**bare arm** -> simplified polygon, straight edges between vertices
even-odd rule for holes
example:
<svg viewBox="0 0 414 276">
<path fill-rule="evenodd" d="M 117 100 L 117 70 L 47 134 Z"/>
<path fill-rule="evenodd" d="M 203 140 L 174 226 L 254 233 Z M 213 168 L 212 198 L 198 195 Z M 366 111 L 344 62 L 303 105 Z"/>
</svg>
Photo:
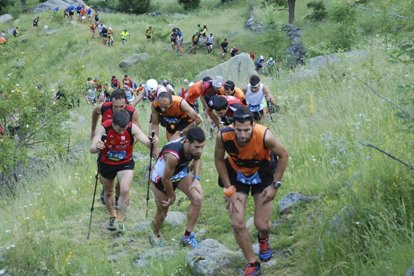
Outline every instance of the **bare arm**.
<svg viewBox="0 0 414 276">
<path fill-rule="evenodd" d="M 134 142 L 135 144 L 138 140 L 139 141 L 143 144 L 150 149 L 151 149 L 151 143 L 154 145 L 153 150 L 153 156 L 155 159 L 159 152 L 158 141 L 159 143 L 158 136 L 154 135 L 152 142 L 149 137 L 147 137 L 144 133 L 138 126 L 134 125 L 132 125 L 132 133 L 134 137 Z"/>
<path fill-rule="evenodd" d="M 99 117 L 101 114 L 101 108 L 102 104 L 101 104 L 97 106 L 93 109 L 92 116 L 91 131 L 90 135 L 92 141 L 93 137 L 94 139 L 96 127 L 99 119 Z"/>
<path fill-rule="evenodd" d="M 274 99 L 267 86 L 263 86 L 263 90 L 266 100 L 266 101 L 270 101 L 271 103 L 276 104 Z"/>
<path fill-rule="evenodd" d="M 145 94 L 145 90 L 143 90 L 138 94 L 140 95 L 136 96 L 133 102 L 131 102 L 131 105 L 135 107 L 143 98 Z"/>
<path fill-rule="evenodd" d="M 138 112 L 139 111 L 135 110 L 132 116 L 132 123 L 139 127 L 140 127 Z"/>
<path fill-rule="evenodd" d="M 176 197 L 171 179 L 173 176 L 175 169 L 178 164 L 178 159 L 174 156 L 171 154 L 167 153 L 164 157 L 166 163 L 165 166 L 163 175 L 162 180 L 163 185 L 169 199 L 168 201 L 163 203 L 167 206 L 172 205 L 175 201 L 175 197 Z"/>
<path fill-rule="evenodd" d="M 265 135 L 265 147 L 271 150 L 278 158 L 276 170 L 276 172 L 274 176 L 274 180 L 277 181 L 281 181 L 282 178 L 288 163 L 288 152 L 287 150 L 279 140 L 276 136 L 271 133 L 268 129 Z"/>
<path fill-rule="evenodd" d="M 228 188 L 232 185 L 230 181 L 224 158 L 225 156 L 225 149 L 221 139 L 221 132 L 219 132 L 216 139 L 215 153 L 214 154 L 215 166 L 221 180 L 224 186 L 224 188 Z"/>
<path fill-rule="evenodd" d="M 207 109 L 207 112 L 210 117 L 215 124 L 218 128 L 218 129 L 222 128 L 221 121 L 221 119 L 214 110 L 210 109 Z"/>
<path fill-rule="evenodd" d="M 97 128 L 95 136 L 92 139 L 90 150 L 91 153 L 99 153 L 105 146 L 104 142 L 101 139 L 101 137 L 105 134 L 105 130 L 103 126 L 101 125 Z"/>
<path fill-rule="evenodd" d="M 154 131 L 156 136 L 159 137 L 159 115 L 157 111 L 155 109 L 152 103 L 151 105 L 151 127 Z"/>
<path fill-rule="evenodd" d="M 188 114 L 188 115 L 193 121 L 195 125 L 199 125 L 201 123 L 201 119 L 200 115 L 195 112 L 193 108 L 189 105 L 187 101 L 183 100 L 182 100 L 180 104 L 180 107 L 182 111 Z M 184 133 L 187 133 L 188 129 L 194 124 L 191 124 L 184 129 L 183 130 Z"/>
</svg>

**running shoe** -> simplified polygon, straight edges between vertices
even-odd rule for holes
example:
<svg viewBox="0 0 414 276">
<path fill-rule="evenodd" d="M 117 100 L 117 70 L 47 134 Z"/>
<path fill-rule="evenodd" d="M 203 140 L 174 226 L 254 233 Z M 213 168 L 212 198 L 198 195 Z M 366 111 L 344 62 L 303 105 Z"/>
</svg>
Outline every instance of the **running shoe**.
<svg viewBox="0 0 414 276">
<path fill-rule="evenodd" d="M 256 262 L 254 263 L 248 263 L 244 271 L 244 275 L 247 276 L 257 276 L 261 275 L 261 270 L 260 263 Z"/>
<path fill-rule="evenodd" d="M 268 235 L 264 238 L 260 238 L 259 234 L 258 236 L 259 246 L 259 257 L 262 262 L 266 262 L 270 260 L 272 256 L 272 251 L 270 247 L 269 241 L 269 237 Z"/>
<path fill-rule="evenodd" d="M 181 244 L 184 246 L 189 247 L 191 249 L 192 249 L 198 246 L 198 242 L 195 237 L 194 233 L 189 233 L 191 234 L 187 236 L 183 236 L 181 240 Z"/>
</svg>

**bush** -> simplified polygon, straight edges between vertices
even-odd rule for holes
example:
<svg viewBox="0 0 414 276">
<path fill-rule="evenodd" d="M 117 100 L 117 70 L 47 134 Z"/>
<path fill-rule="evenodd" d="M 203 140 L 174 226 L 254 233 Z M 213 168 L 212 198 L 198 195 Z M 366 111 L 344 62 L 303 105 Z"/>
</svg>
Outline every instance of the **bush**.
<svg viewBox="0 0 414 276">
<path fill-rule="evenodd" d="M 119 11 L 124 12 L 138 14 L 142 14 L 146 13 L 149 9 L 151 0 L 119 0 Z"/>
<path fill-rule="evenodd" d="M 199 7 L 200 3 L 200 0 L 178 0 L 179 4 L 181 4 L 185 10 L 195 9 Z"/>
<path fill-rule="evenodd" d="M 312 9 L 313 9 L 313 13 L 305 17 L 305 19 L 312 21 L 319 22 L 325 20 L 328 14 L 326 10 L 325 6 L 322 1 L 316 2 L 318 1 L 315 1 L 307 3 L 307 8 Z"/>
</svg>

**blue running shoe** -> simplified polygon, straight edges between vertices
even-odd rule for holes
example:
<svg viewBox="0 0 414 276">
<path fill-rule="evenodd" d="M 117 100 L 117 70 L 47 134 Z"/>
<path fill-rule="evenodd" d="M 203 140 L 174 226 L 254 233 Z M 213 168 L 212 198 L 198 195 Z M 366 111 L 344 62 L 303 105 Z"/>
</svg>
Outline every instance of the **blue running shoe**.
<svg viewBox="0 0 414 276">
<path fill-rule="evenodd" d="M 269 240 L 269 236 L 267 236 L 264 238 L 260 238 L 258 234 L 259 248 L 259 258 L 262 262 L 266 262 L 270 260 L 272 256 L 272 251 L 270 247 Z"/>
<path fill-rule="evenodd" d="M 181 244 L 184 246 L 189 247 L 191 249 L 196 248 L 198 246 L 198 242 L 195 237 L 194 233 L 192 233 L 188 236 L 183 236 L 181 240 Z"/>
</svg>

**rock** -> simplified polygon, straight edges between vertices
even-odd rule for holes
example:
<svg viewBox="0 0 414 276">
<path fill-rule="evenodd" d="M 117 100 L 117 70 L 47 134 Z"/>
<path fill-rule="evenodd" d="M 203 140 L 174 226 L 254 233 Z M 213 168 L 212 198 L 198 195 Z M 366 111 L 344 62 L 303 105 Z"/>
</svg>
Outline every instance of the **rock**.
<svg viewBox="0 0 414 276">
<path fill-rule="evenodd" d="M 306 51 L 302 44 L 301 40 L 301 36 L 302 30 L 296 27 L 295 25 L 291 24 L 287 24 L 282 26 L 282 30 L 286 32 L 288 36 L 291 40 L 291 44 L 289 48 L 287 50 L 287 54 L 291 57 L 290 60 L 290 67 L 293 68 L 297 66 L 298 65 L 305 65 Z"/>
<path fill-rule="evenodd" d="M 222 63 L 212 68 L 205 70 L 201 72 L 196 76 L 194 82 L 202 79 L 206 76 L 214 77 L 215 75 L 219 75 L 224 77 L 225 79 L 234 81 L 237 87 L 242 87 L 248 83 L 251 75 L 257 74 L 254 63 L 250 57 L 250 55 L 246 53 L 241 53 Z"/>
<path fill-rule="evenodd" d="M 148 232 L 151 228 L 151 221 L 148 220 L 142 221 L 134 225 L 134 231 L 138 232 L 139 233 L 144 233 Z"/>
<path fill-rule="evenodd" d="M 9 14 L 3 14 L 5 15 L 1 15 L 0 18 L 0 23 L 3 23 L 13 20 L 13 16 Z"/>
<path fill-rule="evenodd" d="M 176 253 L 173 249 L 165 247 L 156 247 L 148 249 L 147 249 L 141 254 L 137 256 L 133 263 L 133 266 L 137 268 L 143 268 L 148 266 L 148 263 L 153 261 L 157 262 L 161 262 L 165 259 L 174 255 Z"/>
<path fill-rule="evenodd" d="M 151 56 L 147 53 L 143 53 L 139 54 L 135 54 L 123 60 L 119 63 L 119 66 L 122 68 L 126 68 L 131 66 L 139 62 L 143 62 L 149 59 L 150 57 Z"/>
<path fill-rule="evenodd" d="M 242 253 L 239 250 L 238 252 L 230 250 L 221 244 L 217 241 L 212 239 L 206 239 L 199 243 L 199 244 L 196 248 L 192 250 L 186 255 L 185 260 L 194 275 L 212 276 L 214 275 L 223 274 L 223 271 L 227 269 L 232 270 L 234 263 L 238 263 L 243 257 Z"/>
<path fill-rule="evenodd" d="M 185 213 L 174 211 L 172 211 L 167 213 L 167 217 L 165 218 L 165 222 L 170 224 L 173 225 L 183 225 L 185 222 L 187 217 Z"/>
<path fill-rule="evenodd" d="M 293 206 L 299 204 L 300 202 L 304 202 L 315 201 L 320 199 L 320 197 L 316 196 L 306 196 L 302 194 L 298 193 L 290 192 L 283 198 L 279 201 L 279 214 L 283 214 L 287 211 Z"/>
<path fill-rule="evenodd" d="M 33 11 L 36 13 L 52 10 L 57 7 L 58 7 L 60 11 L 64 10 L 65 9 L 71 5 L 73 5 L 76 7 L 78 4 L 85 5 L 84 1 L 80 0 L 49 0 L 39 4 L 35 7 Z"/>
</svg>

